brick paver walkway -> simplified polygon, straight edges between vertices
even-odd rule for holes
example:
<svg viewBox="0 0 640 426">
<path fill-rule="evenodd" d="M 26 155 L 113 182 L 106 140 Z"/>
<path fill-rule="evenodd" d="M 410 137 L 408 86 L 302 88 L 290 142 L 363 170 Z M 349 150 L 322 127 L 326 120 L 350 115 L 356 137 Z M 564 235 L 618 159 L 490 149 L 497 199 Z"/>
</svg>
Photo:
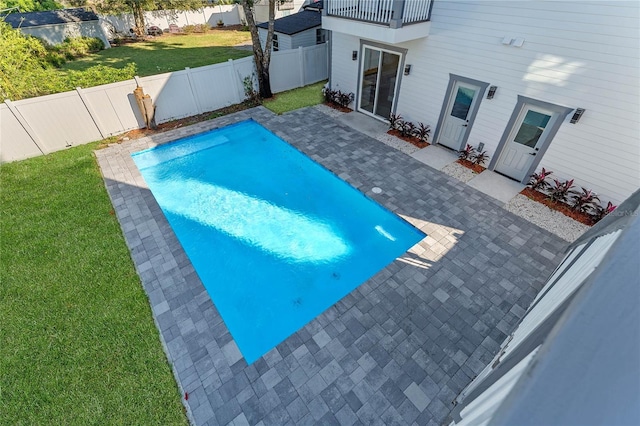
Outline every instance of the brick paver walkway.
<svg viewBox="0 0 640 426">
<path fill-rule="evenodd" d="M 185 403 L 190 420 L 197 425 L 230 424 L 406 424 L 441 425 L 452 408 L 451 401 L 490 360 L 560 259 L 565 242 L 503 209 L 489 197 L 429 167 L 314 110 L 307 109 L 277 116 L 260 107 L 200 124 L 95 151 L 108 190 L 146 292 L 169 359 L 182 392 L 190 394 Z M 253 364 L 248 366 L 131 158 L 129 154 L 153 145 L 242 120 L 252 117 L 374 199 L 424 230 L 429 237 Z M 374 186 L 384 189 L 381 195 L 370 193 Z"/>
</svg>

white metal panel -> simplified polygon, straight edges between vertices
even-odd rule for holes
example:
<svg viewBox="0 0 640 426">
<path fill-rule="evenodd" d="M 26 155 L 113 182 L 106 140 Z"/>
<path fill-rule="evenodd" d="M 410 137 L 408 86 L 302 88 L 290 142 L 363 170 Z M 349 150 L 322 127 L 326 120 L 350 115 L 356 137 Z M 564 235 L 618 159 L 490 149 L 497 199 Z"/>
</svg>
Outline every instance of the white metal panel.
<svg viewBox="0 0 640 426">
<path fill-rule="evenodd" d="M 97 127 L 91 117 L 83 102 L 76 91 L 73 91 L 13 102 L 17 109 L 29 124 L 45 147 L 50 151 L 56 151 L 68 147 L 102 139 Z"/>
<path fill-rule="evenodd" d="M 160 123 L 189 116 L 198 114 L 198 110 L 186 71 L 168 73 L 145 77 L 140 79 L 145 94 L 149 94 L 156 108 L 156 122 Z"/>
<path fill-rule="evenodd" d="M 4 102 L 0 107 L 0 162 L 6 162 L 20 160 L 36 156 L 43 154 L 42 153 Z"/>
<path fill-rule="evenodd" d="M 96 113 L 97 119 L 108 134 L 113 135 L 140 128 L 145 126 L 144 120 L 139 110 L 133 95 L 136 84 L 134 80 L 129 80 L 120 82 L 83 89 L 84 96 Z"/>
<path fill-rule="evenodd" d="M 502 377 L 476 398 L 467 404 L 461 412 L 462 421 L 454 424 L 460 426 L 478 426 L 487 424 L 499 406 L 528 367 L 539 348 L 538 346 Z"/>
<path fill-rule="evenodd" d="M 397 110 L 406 119 L 436 126 L 451 73 L 486 82 L 499 87 L 494 99 L 482 101 L 468 141 L 475 146 L 482 141 L 492 157 L 520 95 L 573 108 L 585 108 L 586 112 L 578 124 L 562 123 L 540 164 L 560 179 L 575 178 L 576 185 L 592 189 L 605 201 L 621 202 L 640 186 L 640 148 L 638 144 L 640 104 L 640 41 L 637 29 L 640 7 L 637 2 L 589 2 L 576 9 L 574 2 L 435 1 L 433 5 L 429 37 L 396 45 L 408 49 L 406 64 L 412 64 L 411 74 L 402 78 Z M 332 87 L 356 93 L 358 61 L 351 61 L 351 51 L 359 49 L 359 39 L 333 30 Z M 525 39 L 522 47 L 504 46 L 501 41 L 506 37 Z M 341 20 L 345 26 L 351 23 Z"/>
<path fill-rule="evenodd" d="M 503 358 L 507 356 L 514 350 L 581 285 L 600 263 L 609 249 L 620 235 L 621 229 L 612 233 L 599 237 L 577 257 L 575 261 L 553 285 L 525 315 L 515 331 L 504 352 Z"/>
</svg>

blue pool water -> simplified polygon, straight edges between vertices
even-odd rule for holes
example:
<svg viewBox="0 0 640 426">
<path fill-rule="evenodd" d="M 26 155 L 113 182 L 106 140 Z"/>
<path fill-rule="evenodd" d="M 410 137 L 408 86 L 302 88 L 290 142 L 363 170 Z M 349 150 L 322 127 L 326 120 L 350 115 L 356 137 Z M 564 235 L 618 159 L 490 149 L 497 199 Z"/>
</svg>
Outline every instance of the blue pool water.
<svg viewBox="0 0 640 426">
<path fill-rule="evenodd" d="M 247 362 L 253 362 L 350 292 L 423 238 L 424 234 L 370 199 L 254 121 L 250 120 L 133 154 L 133 158 L 197 272 Z"/>
</svg>

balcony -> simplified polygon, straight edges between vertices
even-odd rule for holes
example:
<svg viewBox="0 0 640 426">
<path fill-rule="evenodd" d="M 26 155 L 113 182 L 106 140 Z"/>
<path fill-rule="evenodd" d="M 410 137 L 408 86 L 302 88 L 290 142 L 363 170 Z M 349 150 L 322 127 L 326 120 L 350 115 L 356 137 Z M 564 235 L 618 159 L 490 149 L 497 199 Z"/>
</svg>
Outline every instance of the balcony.
<svg viewBox="0 0 640 426">
<path fill-rule="evenodd" d="M 431 9 L 433 0 L 324 0 L 325 6 L 323 10 L 322 26 L 326 29 L 383 42 L 394 44 L 426 37 L 429 35 Z"/>
</svg>

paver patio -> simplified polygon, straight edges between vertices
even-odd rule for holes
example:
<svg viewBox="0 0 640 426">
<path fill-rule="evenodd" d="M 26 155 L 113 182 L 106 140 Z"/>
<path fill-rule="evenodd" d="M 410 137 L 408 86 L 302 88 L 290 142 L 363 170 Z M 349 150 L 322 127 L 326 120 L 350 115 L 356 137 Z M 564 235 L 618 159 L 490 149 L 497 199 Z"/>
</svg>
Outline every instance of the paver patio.
<svg viewBox="0 0 640 426">
<path fill-rule="evenodd" d="M 231 424 L 408 424 L 431 425 L 442 424 L 452 408 L 451 401 L 489 361 L 560 260 L 566 242 L 501 208 L 498 202 L 449 176 L 311 109 L 305 109 L 278 116 L 261 107 L 195 125 L 95 151 L 106 185 L 149 300 L 165 348 L 182 393 L 189 393 L 185 404 L 190 421 L 198 425 Z M 253 364 L 248 366 L 132 160 L 129 154 L 168 141 L 243 120 L 251 117 L 371 197 L 422 229 L 429 237 Z M 382 194 L 372 194 L 372 187 L 381 187 Z"/>
</svg>

